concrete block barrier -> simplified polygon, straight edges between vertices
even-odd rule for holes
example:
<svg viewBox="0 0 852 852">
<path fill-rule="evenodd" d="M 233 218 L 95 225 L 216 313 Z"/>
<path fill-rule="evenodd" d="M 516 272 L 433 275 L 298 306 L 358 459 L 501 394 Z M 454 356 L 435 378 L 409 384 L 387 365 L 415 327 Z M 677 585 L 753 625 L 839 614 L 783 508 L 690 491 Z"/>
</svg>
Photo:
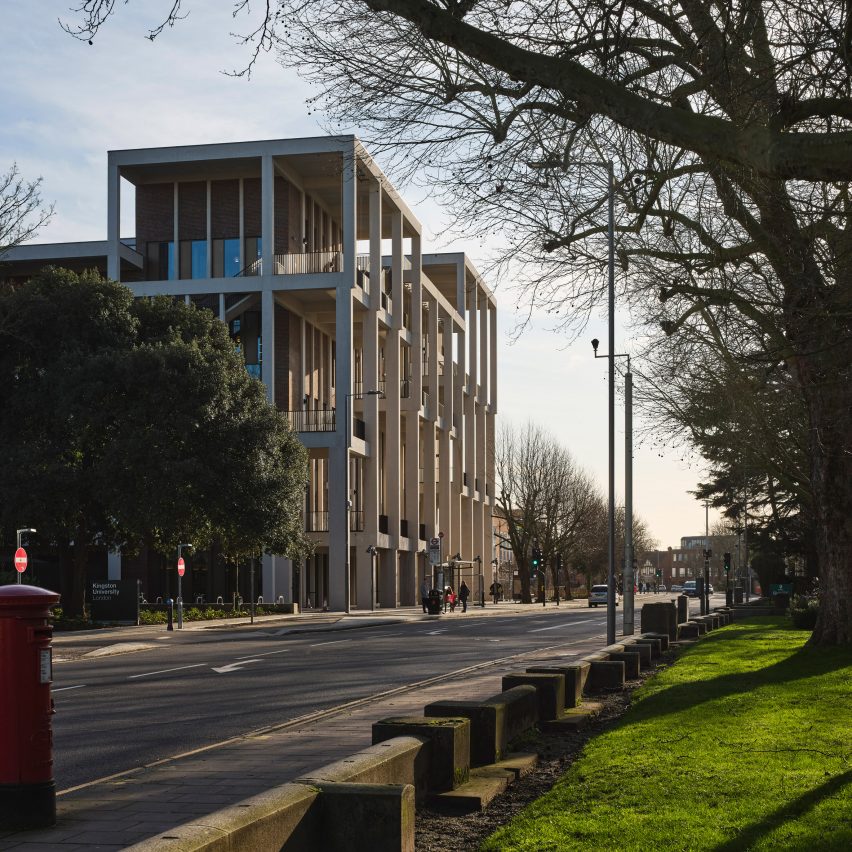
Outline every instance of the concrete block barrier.
<svg viewBox="0 0 852 852">
<path fill-rule="evenodd" d="M 525 670 L 530 673 L 552 673 L 561 674 L 565 680 L 565 709 L 577 708 L 581 703 L 583 694 L 589 674 L 590 666 L 589 662 L 579 661 L 571 664 L 550 663 L 529 667 Z"/>
<path fill-rule="evenodd" d="M 588 692 L 601 691 L 607 689 L 619 689 L 625 686 L 625 664 L 620 661 L 609 660 L 604 653 L 593 655 L 582 658 L 590 664 L 590 671 L 586 686 Z"/>
<path fill-rule="evenodd" d="M 634 647 L 648 646 L 650 648 L 651 658 L 657 658 L 661 656 L 662 652 L 662 645 L 660 639 L 641 636 L 634 639 Z"/>
<path fill-rule="evenodd" d="M 321 782 L 344 782 L 366 784 L 410 784 L 419 792 L 428 790 L 430 770 L 430 756 L 429 741 L 426 737 L 401 736 L 379 743 L 348 757 L 319 768 L 298 779 L 296 783 L 313 784 Z"/>
<path fill-rule="evenodd" d="M 679 638 L 688 639 L 697 639 L 701 634 L 699 630 L 699 624 L 696 622 L 686 622 L 679 625 L 679 630 L 678 632 Z M 706 627 L 704 630 L 706 634 Z"/>
<path fill-rule="evenodd" d="M 372 723 L 372 741 L 374 745 L 401 736 L 412 736 L 426 738 L 429 742 L 429 764 L 427 785 L 429 792 L 440 792 L 452 789 L 468 780 L 470 767 L 470 740 L 471 724 L 470 719 L 463 717 L 391 717 Z"/>
<path fill-rule="evenodd" d="M 649 644 L 638 642 L 636 637 L 630 637 L 629 643 L 625 642 L 625 651 L 639 654 L 641 667 L 646 668 L 650 668 L 652 664 L 652 650 Z"/>
<path fill-rule="evenodd" d="M 648 633 L 643 633 L 640 638 L 658 639 L 660 642 L 660 648 L 663 653 L 669 649 L 671 640 L 669 634 L 661 634 L 650 632 Z"/>
<path fill-rule="evenodd" d="M 643 605 L 640 615 L 641 619 L 641 632 L 644 634 L 648 632 L 668 635 L 672 640 L 676 639 L 678 618 L 676 604 L 671 602 L 647 603 Z"/>
<path fill-rule="evenodd" d="M 504 691 L 518 686 L 527 685 L 535 687 L 538 695 L 538 710 L 539 720 L 546 721 L 560 718 L 563 714 L 565 709 L 565 680 L 562 674 L 518 672 L 504 675 L 502 679 L 502 687 Z"/>
<path fill-rule="evenodd" d="M 481 701 L 436 701 L 424 707 L 424 717 L 464 717 L 470 720 L 470 766 L 483 766 L 495 763 L 503 757 L 511 740 L 535 725 L 538 720 L 538 693 L 534 686 L 520 685 Z"/>
<path fill-rule="evenodd" d="M 609 659 L 612 661 L 619 661 L 623 663 L 625 667 L 625 679 L 635 679 L 639 678 L 641 665 L 639 652 L 637 651 L 613 652 L 609 652 Z"/>
<path fill-rule="evenodd" d="M 134 852 L 231 852 L 235 849 L 250 849 L 259 852 L 304 852 L 321 847 L 322 815 L 319 803 L 320 789 L 306 785 L 288 783 L 247 799 L 240 803 L 203 816 L 129 847 Z"/>
<path fill-rule="evenodd" d="M 338 783 L 318 783 L 322 815 L 321 844 L 311 848 L 331 852 L 415 852 L 415 791 L 411 785 Z M 292 852 L 285 847 L 284 852 Z"/>
</svg>

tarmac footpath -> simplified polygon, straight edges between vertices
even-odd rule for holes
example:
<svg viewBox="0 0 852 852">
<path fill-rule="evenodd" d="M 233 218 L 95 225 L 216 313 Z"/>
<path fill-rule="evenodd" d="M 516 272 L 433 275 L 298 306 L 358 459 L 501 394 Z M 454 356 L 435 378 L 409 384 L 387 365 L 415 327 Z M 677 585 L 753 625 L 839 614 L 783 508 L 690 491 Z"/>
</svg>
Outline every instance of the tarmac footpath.
<svg viewBox="0 0 852 852">
<path fill-rule="evenodd" d="M 302 776 L 326 764 L 339 760 L 371 745 L 371 724 L 388 716 L 421 715 L 425 704 L 445 699 L 481 699 L 499 692 L 501 675 L 538 661 L 576 658 L 600 647 L 603 635 L 577 640 L 567 640 L 535 651 L 505 657 L 436 676 L 343 705 L 310 714 L 60 792 L 57 801 L 58 822 L 52 829 L 0 834 L 0 850 L 83 852 L 87 850 L 118 850 L 147 839 L 155 839 L 182 825 Z M 299 629 L 333 630 L 346 629 L 361 618 L 395 619 L 425 618 L 421 612 L 395 610 L 384 615 L 349 616 L 311 625 L 304 616 L 296 616 Z M 465 616 L 510 615 L 515 608 L 529 614 L 539 614 L 542 608 L 501 604 L 469 609 Z"/>
</svg>

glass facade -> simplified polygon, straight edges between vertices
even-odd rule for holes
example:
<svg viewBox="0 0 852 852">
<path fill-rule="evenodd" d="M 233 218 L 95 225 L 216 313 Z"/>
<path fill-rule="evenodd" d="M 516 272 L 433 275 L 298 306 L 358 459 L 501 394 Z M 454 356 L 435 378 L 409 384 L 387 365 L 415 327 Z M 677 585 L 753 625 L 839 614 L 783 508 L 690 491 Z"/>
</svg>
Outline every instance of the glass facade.
<svg viewBox="0 0 852 852">
<path fill-rule="evenodd" d="M 213 239 L 213 277 L 235 277 L 241 272 L 239 238 L 229 238 L 227 239 Z"/>
</svg>

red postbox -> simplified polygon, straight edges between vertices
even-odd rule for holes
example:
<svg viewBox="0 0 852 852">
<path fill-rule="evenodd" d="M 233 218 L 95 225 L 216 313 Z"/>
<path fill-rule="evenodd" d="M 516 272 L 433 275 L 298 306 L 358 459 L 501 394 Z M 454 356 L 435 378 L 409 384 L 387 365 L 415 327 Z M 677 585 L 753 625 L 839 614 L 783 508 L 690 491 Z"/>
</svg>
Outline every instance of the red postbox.
<svg viewBox="0 0 852 852">
<path fill-rule="evenodd" d="M 52 607 L 59 602 L 60 596 L 54 592 L 28 585 L 0 586 L 0 830 L 35 828 L 53 825 L 56 820 L 55 786 L 53 778 L 51 685 L 52 679 Z"/>
</svg>

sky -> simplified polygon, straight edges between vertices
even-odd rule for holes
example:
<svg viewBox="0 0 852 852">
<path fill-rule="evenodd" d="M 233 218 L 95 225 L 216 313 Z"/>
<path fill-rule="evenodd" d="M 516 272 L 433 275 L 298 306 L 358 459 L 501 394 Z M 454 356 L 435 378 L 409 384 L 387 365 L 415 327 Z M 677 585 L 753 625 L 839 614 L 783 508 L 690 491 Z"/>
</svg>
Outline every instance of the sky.
<svg viewBox="0 0 852 852">
<path fill-rule="evenodd" d="M 321 120 L 304 104 L 312 90 L 291 71 L 283 69 L 271 55 L 262 55 L 249 80 L 222 73 L 245 65 L 246 53 L 229 34 L 246 29 L 232 19 L 228 0 L 189 3 L 189 17 L 151 43 L 144 35 L 171 6 L 171 0 L 136 0 L 116 5 L 117 12 L 89 46 L 62 31 L 58 20 L 74 23 L 73 0 L 4 0 L 0 17 L 5 67 L 0 82 L 0 173 L 16 162 L 25 179 L 42 178 L 43 199 L 55 203 L 55 216 L 34 242 L 106 239 L 107 150 L 116 149 L 323 135 Z M 534 316 L 532 327 L 513 343 L 514 301 L 495 281 L 487 281 L 498 299 L 498 417 L 520 424 L 530 420 L 550 431 L 596 479 L 605 495 L 608 471 L 607 420 L 607 361 L 593 359 L 591 338 L 607 341 L 606 315 L 594 316 L 585 333 L 572 343 L 547 331 L 546 319 Z M 634 509 L 645 521 L 658 547 L 677 547 L 682 536 L 703 534 L 706 512 L 691 494 L 702 473 L 701 459 L 681 449 L 665 451 L 647 441 L 634 450 Z M 424 227 L 423 251 L 466 251 L 481 270 L 487 261 L 477 241 L 437 235 L 447 225 L 438 206 L 414 188 L 397 186 Z M 624 453 L 623 408 L 616 398 L 616 502 L 623 501 Z M 617 322 L 617 351 L 631 351 L 631 332 Z M 717 516 L 711 509 L 711 527 Z"/>
</svg>

